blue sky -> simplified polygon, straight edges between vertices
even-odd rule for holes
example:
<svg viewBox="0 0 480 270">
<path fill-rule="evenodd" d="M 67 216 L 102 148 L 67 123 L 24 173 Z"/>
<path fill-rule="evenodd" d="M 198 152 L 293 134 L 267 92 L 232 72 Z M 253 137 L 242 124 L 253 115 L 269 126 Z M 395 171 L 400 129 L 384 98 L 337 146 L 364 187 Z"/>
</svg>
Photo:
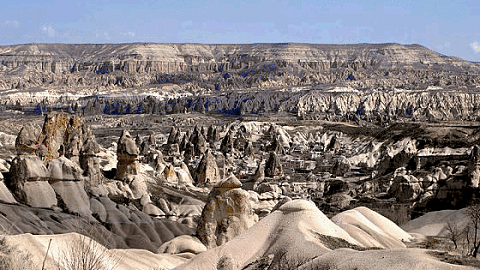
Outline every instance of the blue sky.
<svg viewBox="0 0 480 270">
<path fill-rule="evenodd" d="M 472 61 L 480 61 L 480 0 L 444 1 L 399 1 L 383 0 L 363 1 L 359 0 L 317 1 L 250 0 L 234 2 L 226 1 L 192 1 L 188 0 L 166 1 L 141 0 L 133 1 L 120 0 L 112 1 L 100 1 L 8 0 L 1 4 L 0 15 L 0 45 L 31 43 L 113 43 L 136 42 L 179 43 L 189 42 L 214 44 L 223 43 L 255 43 L 292 42 L 330 44 L 373 43 L 395 42 L 403 44 L 420 44 L 446 55 L 455 56 Z"/>
</svg>

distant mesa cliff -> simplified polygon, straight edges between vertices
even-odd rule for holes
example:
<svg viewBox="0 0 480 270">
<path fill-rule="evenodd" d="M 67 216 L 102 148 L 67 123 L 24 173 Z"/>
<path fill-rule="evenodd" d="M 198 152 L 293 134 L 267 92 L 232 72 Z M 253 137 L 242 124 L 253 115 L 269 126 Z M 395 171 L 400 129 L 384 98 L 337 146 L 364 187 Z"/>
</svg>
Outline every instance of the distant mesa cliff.
<svg viewBox="0 0 480 270">
<path fill-rule="evenodd" d="M 250 44 L 236 45 L 174 44 L 135 43 L 131 44 L 70 45 L 66 44 L 33 44 L 0 46 L 0 110 L 13 109 L 35 114 L 43 114 L 50 110 L 64 110 L 86 114 L 130 114 L 134 113 L 161 114 L 197 112 L 214 113 L 237 116 L 241 115 L 284 112 L 293 113 L 304 119 L 355 120 L 377 121 L 384 124 L 402 117 L 414 120 L 474 120 L 480 118 L 480 64 L 442 55 L 419 45 L 380 44 L 327 45 L 284 43 L 280 44 Z"/>
<path fill-rule="evenodd" d="M 416 89 L 422 86 L 435 85 L 446 86 L 450 85 L 463 86 L 479 84 L 480 64 L 465 61 L 458 58 L 444 56 L 419 45 L 381 44 L 329 45 L 287 43 L 277 44 L 255 44 L 231 45 L 134 43 L 128 44 L 71 45 L 67 44 L 33 44 L 4 46 L 0 46 L 0 89 L 25 89 L 42 86 L 46 87 L 63 86 L 78 87 L 121 88 L 138 87 L 153 84 L 166 84 L 170 83 L 214 90 L 281 87 L 323 84 L 346 84 L 356 88 L 385 88 L 398 87 Z"/>
</svg>

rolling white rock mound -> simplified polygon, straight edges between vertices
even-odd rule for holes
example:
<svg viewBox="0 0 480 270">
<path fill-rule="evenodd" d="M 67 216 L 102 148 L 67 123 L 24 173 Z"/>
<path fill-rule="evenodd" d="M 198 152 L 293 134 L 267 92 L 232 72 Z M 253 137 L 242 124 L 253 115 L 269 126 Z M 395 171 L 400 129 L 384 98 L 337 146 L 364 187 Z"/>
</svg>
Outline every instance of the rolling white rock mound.
<svg viewBox="0 0 480 270">
<path fill-rule="evenodd" d="M 388 248 L 403 249 L 405 246 L 402 240 L 407 241 L 412 237 L 386 218 L 364 207 L 345 212 L 330 220 L 311 202 L 303 200 L 294 200 L 285 204 L 261 220 L 243 234 L 223 245 L 198 255 L 188 262 L 175 269 L 216 269 L 220 261 L 229 261 L 233 262 L 235 269 L 240 269 L 265 257 L 274 256 L 273 263 L 279 263 L 280 259 L 303 261 L 307 261 L 315 257 L 327 254 L 340 242 L 344 247 L 371 248 Z"/>
<path fill-rule="evenodd" d="M 448 232 L 445 228 L 448 222 L 455 222 L 457 228 L 461 231 L 469 224 L 470 220 L 466 214 L 466 209 L 462 209 L 458 210 L 445 210 L 429 212 L 422 216 L 412 220 L 411 220 L 400 227 L 410 233 L 418 233 L 427 236 L 446 236 Z"/>
<path fill-rule="evenodd" d="M 56 268 L 54 261 L 60 261 L 65 256 L 69 254 L 69 248 L 76 239 L 79 239 L 80 235 L 76 233 L 66 233 L 68 234 L 48 235 L 40 235 L 24 234 L 12 236 L 7 236 L 8 245 L 17 246 L 20 250 L 29 252 L 32 256 L 32 260 L 37 269 L 41 269 L 42 264 L 46 254 L 49 242 L 51 239 L 51 245 L 46 258 L 45 269 L 71 269 L 69 268 Z M 113 269 L 122 270 L 137 270 L 166 269 L 170 269 L 186 261 L 186 259 L 178 256 L 167 254 L 156 254 L 146 250 L 138 249 L 124 249 L 120 250 L 116 249 L 109 250 L 94 241 L 91 246 L 95 248 L 99 254 L 104 255 L 102 262 L 108 266 L 108 263 L 117 262 L 118 266 Z M 88 239 L 83 243 L 90 243 Z"/>
<path fill-rule="evenodd" d="M 409 241 L 414 238 L 407 233 L 390 220 L 371 210 L 365 207 L 357 207 L 357 208 L 339 213 L 331 219 L 334 223 L 346 231 L 351 236 L 365 247 L 392 248 L 400 248 L 407 246 L 403 243 Z"/>
<path fill-rule="evenodd" d="M 450 264 L 442 262 L 427 254 L 426 250 L 418 249 L 397 249 L 377 250 L 357 251 L 350 249 L 342 249 L 344 248 L 331 251 L 305 264 L 298 268 L 303 270 L 312 269 L 331 269 L 354 270 L 382 270 L 386 269 L 397 270 L 443 270 L 466 269 L 478 269 L 476 268 Z"/>
</svg>

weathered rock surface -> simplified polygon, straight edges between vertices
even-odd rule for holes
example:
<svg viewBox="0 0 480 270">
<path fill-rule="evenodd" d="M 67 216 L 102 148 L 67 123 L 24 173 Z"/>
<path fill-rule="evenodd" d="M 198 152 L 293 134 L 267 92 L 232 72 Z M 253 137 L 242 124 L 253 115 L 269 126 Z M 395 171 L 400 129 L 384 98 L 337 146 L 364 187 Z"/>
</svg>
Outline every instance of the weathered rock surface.
<svg viewBox="0 0 480 270">
<path fill-rule="evenodd" d="M 89 136 L 85 142 L 80 153 L 80 165 L 84 171 L 84 174 L 88 179 L 89 184 L 94 185 L 100 185 L 103 181 L 104 177 L 100 169 L 98 153 L 100 152 L 100 147 L 96 141 L 94 136 Z"/>
<path fill-rule="evenodd" d="M 478 188 L 480 183 L 480 148 L 478 145 L 474 145 L 471 152 L 471 156 L 468 170 L 469 176 L 469 181 L 468 185 L 474 188 Z"/>
<path fill-rule="evenodd" d="M 125 130 L 123 130 L 117 145 L 117 157 L 118 163 L 117 161 L 116 179 L 122 180 L 126 181 L 129 175 L 137 175 L 138 165 L 136 160 L 139 154 L 139 150 L 131 136 L 129 132 Z"/>
<path fill-rule="evenodd" d="M 204 155 L 199 164 L 194 175 L 194 179 L 197 185 L 214 185 L 221 180 L 220 176 L 220 172 L 216 162 L 215 158 L 211 152 L 207 151 Z"/>
<path fill-rule="evenodd" d="M 192 236 L 187 235 L 183 235 L 175 238 L 161 245 L 158 250 L 157 253 L 179 254 L 180 253 L 188 252 L 196 254 L 206 251 L 207 249 L 198 239 Z"/>
<path fill-rule="evenodd" d="M 22 201 L 26 204 L 33 207 L 46 208 L 51 208 L 57 205 L 56 193 L 50 184 L 46 181 L 36 181 L 32 182 L 25 182 L 23 188 L 22 192 L 24 195 Z"/>
<path fill-rule="evenodd" d="M 51 160 L 48 164 L 48 176 L 49 180 L 59 181 L 60 180 L 72 181 L 79 180 L 83 180 L 83 171 L 80 166 L 64 156 Z"/>
<path fill-rule="evenodd" d="M 197 232 L 202 242 L 209 248 L 213 248 L 222 244 L 241 234 L 258 220 L 251 207 L 248 192 L 241 189 L 242 184 L 235 176 L 231 176 L 214 188 L 209 195 L 209 200 L 202 211 L 202 215 L 197 228 Z"/>
<path fill-rule="evenodd" d="M 89 197 L 85 191 L 84 187 L 85 183 L 82 181 L 57 181 L 51 184 L 51 185 L 55 191 L 59 196 L 62 200 L 65 205 L 66 211 L 73 214 L 77 214 L 88 218 L 92 214 Z"/>
<path fill-rule="evenodd" d="M 38 156 L 32 155 L 19 155 L 13 160 L 10 168 L 11 182 L 14 183 L 25 181 L 47 180 L 49 176 L 49 172 L 43 162 Z"/>
<path fill-rule="evenodd" d="M 40 148 L 40 157 L 47 162 L 60 156 L 66 153 L 66 148 L 67 144 L 71 147 L 80 147 L 82 146 L 77 144 L 83 143 L 82 138 L 78 138 L 78 133 L 76 132 L 82 123 L 80 119 L 67 113 L 51 113 L 46 115 L 41 134 L 39 138 L 41 143 Z M 76 150 L 70 149 L 72 151 L 78 151 L 79 149 Z"/>
<path fill-rule="evenodd" d="M 36 151 L 38 147 L 38 143 L 37 139 L 39 135 L 40 132 L 30 125 L 25 125 L 27 126 L 22 127 L 15 141 L 15 146 L 18 155 L 23 154 L 35 154 Z"/>
<path fill-rule="evenodd" d="M 200 79 L 204 80 L 214 88 L 216 83 L 219 89 L 229 88 L 229 84 L 261 87 L 311 84 L 316 83 L 331 83 L 337 80 L 346 80 L 349 74 L 354 74 L 355 80 L 348 80 L 350 85 L 365 87 L 380 84 L 398 85 L 412 83 L 407 78 L 413 77 L 424 83 L 442 85 L 464 85 L 476 81 L 475 77 L 460 73 L 466 68 L 479 69 L 476 65 L 457 58 L 444 56 L 419 45 L 378 44 L 329 45 L 288 43 L 282 44 L 244 44 L 240 45 L 174 44 L 141 44 L 105 44 L 93 45 L 79 44 L 75 45 L 63 44 L 31 44 L 0 47 L 0 52 L 9 52 L 1 55 L 2 68 L 8 75 L 0 81 L 1 89 L 26 88 L 51 84 L 58 86 L 67 86 L 136 87 L 152 83 L 152 76 L 157 84 L 173 82 L 195 86 L 201 86 Z M 438 74 L 422 70 L 432 64 L 448 67 L 455 72 Z M 41 72 L 44 76 L 24 78 L 29 72 Z M 18 73 L 8 73 L 12 70 L 23 66 L 25 71 Z M 332 71 L 329 75 L 323 71 Z M 180 77 L 172 74 L 183 74 Z M 200 74 L 207 75 L 201 78 Z"/>
<path fill-rule="evenodd" d="M 396 172 L 391 184 L 387 192 L 391 196 L 395 198 L 400 202 L 405 202 L 413 200 L 417 198 L 423 191 L 421 184 L 417 178 L 412 175 L 407 175 L 404 168 L 399 168 Z"/>
<path fill-rule="evenodd" d="M 0 200 L 1 202 L 10 203 L 17 203 L 17 202 L 11 193 L 9 189 L 5 185 L 3 180 L 0 180 Z"/>
<path fill-rule="evenodd" d="M 269 177 L 273 177 L 282 175 L 283 173 L 282 165 L 281 164 L 275 152 L 271 151 L 270 154 L 269 158 L 266 163 L 265 166 L 265 176 Z"/>
<path fill-rule="evenodd" d="M 84 229 L 83 224 L 88 224 L 88 226 L 95 226 L 97 234 L 109 240 L 108 245 L 113 248 L 123 249 L 128 248 L 136 248 L 147 249 L 155 253 L 163 243 L 167 242 L 180 235 L 192 235 L 194 230 L 174 221 L 153 219 L 148 215 L 130 207 L 118 205 L 105 197 L 101 197 L 90 201 L 92 210 L 95 216 L 105 218 L 105 226 L 109 227 L 109 230 L 97 223 L 92 222 L 84 217 L 55 211 L 49 209 L 33 208 L 23 205 L 16 205 L 0 204 L 0 210 L 3 214 L 4 218 L 0 219 L 0 226 L 5 229 L 11 234 L 21 234 L 25 233 L 40 234 L 59 234 L 71 232 L 80 232 Z"/>
</svg>

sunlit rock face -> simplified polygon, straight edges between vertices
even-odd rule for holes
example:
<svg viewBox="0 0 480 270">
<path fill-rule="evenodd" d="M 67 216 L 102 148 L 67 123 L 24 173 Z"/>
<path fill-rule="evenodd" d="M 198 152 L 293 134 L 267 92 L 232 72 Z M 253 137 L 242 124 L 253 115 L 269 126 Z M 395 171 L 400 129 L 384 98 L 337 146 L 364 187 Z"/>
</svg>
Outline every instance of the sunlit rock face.
<svg viewBox="0 0 480 270">
<path fill-rule="evenodd" d="M 0 81 L 0 89 L 28 88 L 48 84 L 59 86 L 80 87 L 97 86 L 108 88 L 138 87 L 153 83 L 159 84 L 170 83 L 186 84 L 194 88 L 199 86 L 202 79 L 214 89 L 221 90 L 236 86 L 251 87 L 293 86 L 320 83 L 332 83 L 339 80 L 344 80 L 350 85 L 357 87 L 373 87 L 377 85 L 389 85 L 412 84 L 408 78 L 414 77 L 422 83 L 440 86 L 469 84 L 472 79 L 464 73 L 459 72 L 468 62 L 452 57 L 446 57 L 419 45 L 378 44 L 327 45 L 286 43 L 282 44 L 160 44 L 100 44 L 96 45 L 78 44 L 29 44 L 0 47 L 2 67 L 7 72 L 19 67 L 26 67 L 25 71 L 12 75 L 3 77 Z M 452 71 L 437 75 L 425 69 L 434 64 L 447 67 Z M 34 77 L 27 77 L 29 72 L 41 72 L 44 76 Z"/>
<path fill-rule="evenodd" d="M 479 94 L 473 91 L 480 83 L 479 76 L 480 64 L 442 55 L 419 45 L 379 44 L 326 45 L 316 44 L 219 44 L 215 45 L 199 44 L 146 44 L 104 44 L 100 45 L 34 44 L 0 46 L 0 70 L 4 71 L 0 81 L 0 89 L 13 90 L 8 96 L 0 97 L 0 110 L 21 107 L 23 111 L 34 114 L 44 114 L 53 110 L 62 109 L 83 114 L 161 114 L 197 112 L 202 113 L 211 112 L 234 116 L 253 114 L 289 112 L 309 119 L 326 118 L 325 115 L 370 120 L 388 120 L 398 116 L 435 120 L 480 117 L 476 103 Z M 139 87 L 149 89 L 132 95 L 130 89 Z M 43 93 L 39 88 L 49 89 L 49 93 Z"/>
<path fill-rule="evenodd" d="M 221 180 L 220 175 L 220 171 L 217 165 L 216 159 L 210 151 L 207 151 L 204 155 L 199 164 L 196 170 L 194 177 L 195 182 L 199 185 L 203 186 L 207 185 L 211 186 L 217 184 Z"/>
<path fill-rule="evenodd" d="M 118 163 L 117 161 L 116 179 L 126 181 L 129 175 L 137 175 L 137 169 L 138 167 L 137 158 L 139 154 L 139 150 L 131 136 L 129 132 L 125 130 L 123 130 L 117 145 L 117 155 Z"/>
<path fill-rule="evenodd" d="M 203 210 L 202 215 L 197 230 L 201 240 L 209 249 L 223 244 L 241 234 L 258 220 L 251 207 L 248 193 L 241 188 L 242 185 L 238 179 L 232 175 L 213 189 L 209 195 L 209 200 Z"/>
</svg>

